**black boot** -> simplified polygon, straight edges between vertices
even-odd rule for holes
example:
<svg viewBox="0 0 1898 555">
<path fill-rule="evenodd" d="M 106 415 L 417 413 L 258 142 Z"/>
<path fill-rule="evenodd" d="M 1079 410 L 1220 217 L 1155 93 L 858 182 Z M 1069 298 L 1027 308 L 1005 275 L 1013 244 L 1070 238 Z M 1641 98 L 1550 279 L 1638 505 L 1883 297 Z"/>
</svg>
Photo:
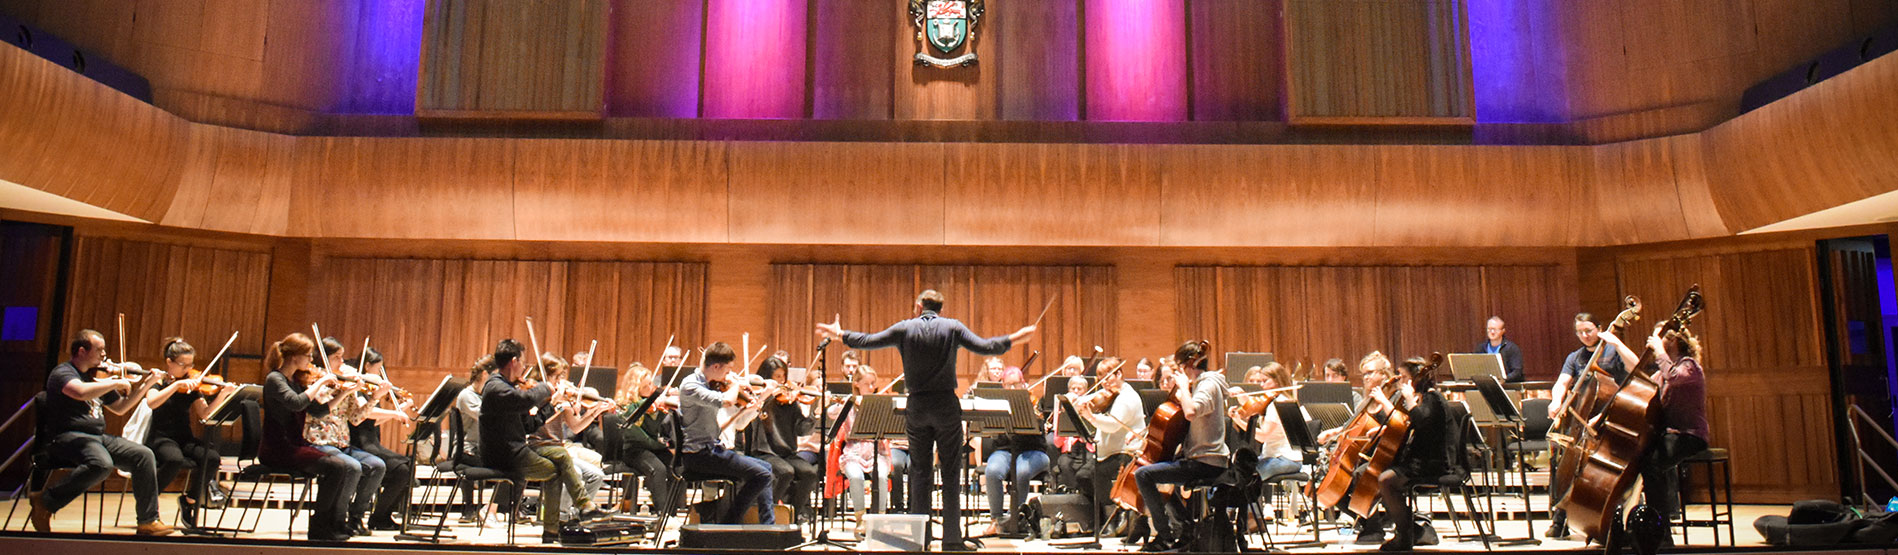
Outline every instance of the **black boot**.
<svg viewBox="0 0 1898 555">
<path fill-rule="evenodd" d="M 1400 523 L 1394 527 L 1392 539 L 1380 545 L 1380 551 L 1411 551 L 1415 547 L 1418 527 L 1412 523 Z"/>
<path fill-rule="evenodd" d="M 1549 527 L 1545 532 L 1545 537 L 1550 538 L 1565 538 L 1571 535 L 1571 531 L 1566 524 L 1566 513 L 1562 510 L 1558 509 L 1551 512 L 1551 523 Z"/>
</svg>

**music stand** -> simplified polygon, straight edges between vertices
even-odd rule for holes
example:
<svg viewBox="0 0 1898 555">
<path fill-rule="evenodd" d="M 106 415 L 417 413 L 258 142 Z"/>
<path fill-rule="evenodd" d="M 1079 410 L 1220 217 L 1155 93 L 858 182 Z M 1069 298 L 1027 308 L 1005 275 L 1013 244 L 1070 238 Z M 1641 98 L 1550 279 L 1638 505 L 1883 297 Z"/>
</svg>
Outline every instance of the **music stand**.
<svg viewBox="0 0 1898 555">
<path fill-rule="evenodd" d="M 616 398 L 620 369 L 616 367 L 591 366 L 587 368 L 578 368 L 570 370 L 566 379 L 571 383 L 584 387 L 591 387 L 595 389 L 599 396 L 609 399 Z M 578 381 L 583 373 L 586 377 L 587 383 L 579 385 Z"/>
<path fill-rule="evenodd" d="M 1349 383 L 1335 382 L 1307 382 L 1299 385 L 1298 397 L 1301 402 L 1310 403 L 1335 403 L 1354 408 L 1353 389 Z"/>
<path fill-rule="evenodd" d="M 1226 352 L 1224 373 L 1229 383 L 1242 383 L 1246 371 L 1255 366 L 1262 367 L 1275 361 L 1275 355 L 1270 352 L 1255 353 L 1247 352 Z"/>
<path fill-rule="evenodd" d="M 1087 420 L 1081 417 L 1076 407 L 1063 395 L 1057 402 L 1060 413 L 1058 425 L 1060 437 L 1074 437 L 1079 438 L 1092 445 L 1095 432 L 1095 427 Z"/>
<path fill-rule="evenodd" d="M 1450 366 L 1452 376 L 1454 381 L 1471 381 L 1480 376 L 1494 376 L 1500 379 L 1504 374 L 1500 355 L 1492 353 L 1455 353 L 1447 355 L 1447 361 Z"/>
<path fill-rule="evenodd" d="M 854 394 L 854 388 L 852 383 L 848 382 L 826 382 L 825 387 L 827 393 L 837 395 L 848 396 Z"/>
<path fill-rule="evenodd" d="M 1484 405 L 1488 411 L 1495 416 L 1498 422 L 1508 425 L 1514 440 L 1521 440 L 1526 434 L 1526 420 L 1521 414 L 1518 406 L 1508 396 L 1502 385 L 1500 374 L 1476 376 L 1474 382 L 1480 394 L 1481 403 L 1468 403 L 1473 406 L 1479 404 Z M 1523 538 L 1499 540 L 1495 543 L 1502 545 L 1540 545 L 1540 540 L 1533 537 L 1535 530 L 1532 512 L 1529 507 L 1530 493 L 1526 465 L 1518 461 L 1517 467 L 1521 494 L 1524 502 L 1524 517 L 1529 535 Z M 1496 531 L 1494 520 L 1495 511 L 1493 505 L 1489 512 L 1492 518 L 1491 531 Z M 1484 355 L 1492 358 L 1497 355 Z"/>
<path fill-rule="evenodd" d="M 1146 380 L 1130 379 L 1125 379 L 1123 382 L 1131 386 L 1136 390 L 1149 390 L 1156 389 L 1157 385 L 1155 381 L 1150 379 Z"/>
<path fill-rule="evenodd" d="M 1233 383 L 1232 387 L 1240 389 L 1242 394 L 1253 393 L 1266 390 L 1263 385 L 1252 383 Z"/>
<path fill-rule="evenodd" d="M 1273 403 L 1273 407 L 1281 422 L 1288 443 L 1301 451 L 1301 465 L 1310 465 L 1318 469 L 1318 460 L 1322 449 L 1306 423 L 1306 416 L 1299 403 L 1292 401 L 1278 401 Z M 1317 518 L 1313 518 L 1312 541 L 1290 544 L 1274 547 L 1287 548 L 1321 547 L 1325 544 L 1320 539 L 1320 523 Z M 1308 479 L 1322 479 L 1323 475 L 1313 476 L 1308 474 Z"/>
<path fill-rule="evenodd" d="M 435 453 L 440 454 L 439 444 L 440 424 L 452 408 L 456 398 L 469 384 L 469 379 L 450 374 L 444 376 L 423 404 L 418 408 L 412 432 L 407 439 L 410 461 L 421 461 L 418 444 L 425 439 L 432 440 L 438 447 Z M 449 507 L 453 507 L 452 498 L 456 492 L 450 491 L 450 503 L 445 503 L 436 523 L 431 525 L 414 525 L 433 529 L 427 536 L 410 532 L 414 502 L 404 504 L 401 530 L 394 536 L 396 540 L 434 543 L 439 544 L 443 539 L 453 540 L 456 536 L 442 533 L 448 527 L 445 523 Z M 411 464 L 411 484 L 419 477 L 419 464 Z M 426 502 L 426 489 L 424 495 Z"/>
<path fill-rule="evenodd" d="M 1000 382 L 984 381 L 979 381 L 974 384 L 973 389 L 976 390 L 998 390 L 1005 389 L 1004 384 Z"/>
<path fill-rule="evenodd" d="M 214 438 L 218 435 L 210 430 L 234 424 L 243 418 L 242 402 L 249 401 L 261 405 L 262 386 L 255 384 L 245 384 L 216 404 L 212 406 L 208 415 L 199 422 L 206 427 L 206 435 Z M 194 528 L 193 533 L 215 536 L 226 534 L 233 535 L 255 531 L 255 526 L 248 530 L 244 528 L 249 510 L 247 506 L 240 514 L 236 528 L 224 528 L 220 526 L 231 505 L 237 504 L 236 499 L 228 499 L 227 505 L 220 510 L 218 523 L 211 526 Z M 228 495 L 234 497 L 237 491 L 235 475 L 231 486 L 227 489 Z M 211 482 L 216 485 L 217 481 L 214 475 Z M 200 513 L 201 522 L 207 517 Z"/>
<path fill-rule="evenodd" d="M 695 366 L 660 366 L 656 383 L 665 384 L 675 384 L 679 383 L 675 378 L 675 374 L 682 372 L 687 376 L 694 372 L 699 368 Z"/>
</svg>

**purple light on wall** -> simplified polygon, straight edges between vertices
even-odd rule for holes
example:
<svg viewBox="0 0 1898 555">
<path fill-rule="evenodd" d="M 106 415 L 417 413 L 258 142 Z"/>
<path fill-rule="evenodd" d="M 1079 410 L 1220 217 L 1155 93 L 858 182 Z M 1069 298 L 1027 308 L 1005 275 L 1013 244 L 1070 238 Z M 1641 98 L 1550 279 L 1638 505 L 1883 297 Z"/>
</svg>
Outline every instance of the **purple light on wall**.
<svg viewBox="0 0 1898 555">
<path fill-rule="evenodd" d="M 1549 123 L 1566 121 L 1565 68 L 1563 62 L 1563 40 L 1556 32 L 1560 26 L 1551 3 L 1572 0 L 1469 0 L 1466 6 L 1469 25 L 1473 86 L 1475 95 L 1477 118 L 1480 123 Z"/>
<path fill-rule="evenodd" d="M 704 106 L 703 115 L 708 118 L 749 118 L 762 119 L 803 117 L 807 0 L 710 0 L 706 26 Z"/>
<path fill-rule="evenodd" d="M 354 66 L 346 75 L 349 94 L 335 111 L 342 113 L 381 114 L 414 114 L 426 0 L 363 0 L 355 24 Z"/>
<path fill-rule="evenodd" d="M 608 46 L 607 104 L 609 115 L 623 117 L 694 118 L 698 116 L 704 6 L 697 0 L 684 1 L 614 0 L 611 11 L 611 28 Z"/>
<path fill-rule="evenodd" d="M 1087 119 L 1099 121 L 1183 121 L 1187 119 L 1187 88 L 1185 18 L 1184 0 L 1087 0 L 1085 16 L 1087 103 Z"/>
</svg>

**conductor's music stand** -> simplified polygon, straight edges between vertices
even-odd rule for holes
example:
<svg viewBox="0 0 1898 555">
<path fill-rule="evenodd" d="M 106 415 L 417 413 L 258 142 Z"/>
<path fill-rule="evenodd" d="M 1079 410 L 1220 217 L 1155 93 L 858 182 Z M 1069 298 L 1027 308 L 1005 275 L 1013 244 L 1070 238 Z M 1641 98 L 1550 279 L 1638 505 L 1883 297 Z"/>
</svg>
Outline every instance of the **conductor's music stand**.
<svg viewBox="0 0 1898 555">
<path fill-rule="evenodd" d="M 439 446 L 440 424 L 453 406 L 454 400 L 469 384 L 468 379 L 452 375 L 446 375 L 418 410 L 418 415 L 413 421 L 413 429 L 407 440 L 410 460 L 419 462 L 419 443 L 426 439 Z M 398 540 L 438 543 L 445 539 L 451 540 L 456 538 L 451 534 L 444 534 L 445 522 L 449 507 L 453 506 L 452 497 L 456 492 L 450 491 L 435 524 L 426 526 L 434 529 L 427 535 L 411 533 L 413 502 L 403 504 L 402 528 L 394 538 Z M 419 471 L 420 464 L 411 464 L 411 484 Z M 424 488 L 423 502 L 428 501 L 428 488 Z"/>
</svg>

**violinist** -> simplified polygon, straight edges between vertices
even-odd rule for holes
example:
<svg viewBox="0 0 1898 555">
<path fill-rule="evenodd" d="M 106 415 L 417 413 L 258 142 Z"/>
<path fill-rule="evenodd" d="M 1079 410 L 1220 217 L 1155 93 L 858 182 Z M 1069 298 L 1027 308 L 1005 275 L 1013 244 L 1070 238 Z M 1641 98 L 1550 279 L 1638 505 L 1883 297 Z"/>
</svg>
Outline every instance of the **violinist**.
<svg viewBox="0 0 1898 555">
<path fill-rule="evenodd" d="M 483 390 L 490 374 L 494 371 L 493 356 L 485 354 L 470 367 L 468 378 L 468 386 L 462 389 L 454 401 L 455 418 L 459 419 L 463 433 L 458 456 L 454 464 L 470 467 L 482 466 L 480 431 L 481 402 Z M 470 524 L 479 522 L 481 507 L 474 500 L 475 489 L 473 483 L 463 480 L 461 489 L 464 501 L 461 523 Z M 491 514 L 498 514 L 490 502 L 488 508 Z"/>
<path fill-rule="evenodd" d="M 818 478 L 818 468 L 814 463 L 798 457 L 798 437 L 816 431 L 816 422 L 804 412 L 804 405 L 799 398 L 814 399 L 800 392 L 799 388 L 777 394 L 763 400 L 759 420 L 743 432 L 747 454 L 771 466 L 773 471 L 773 498 L 781 503 L 788 502 L 795 510 L 795 515 L 802 520 L 811 512 L 810 497 Z M 757 365 L 755 376 L 768 381 L 788 379 L 788 363 L 774 356 L 765 358 Z"/>
<path fill-rule="evenodd" d="M 1032 478 L 1048 469 L 1051 464 L 1047 439 L 1043 432 L 1008 434 L 982 440 L 983 456 L 985 461 L 984 484 L 992 518 L 989 528 L 977 537 L 994 535 L 998 533 L 1016 533 L 1021 523 L 1016 521 L 1020 516 L 1016 510 L 1026 500 Z M 1006 389 L 1023 389 L 1027 387 L 1018 368 L 1009 367 L 1004 372 L 1003 384 Z M 1009 504 L 1003 505 L 1004 490 L 1009 494 Z M 1056 396 L 1047 396 L 1050 401 Z"/>
<path fill-rule="evenodd" d="M 1077 376 L 1065 380 L 1066 392 L 1059 395 L 1056 412 L 1048 416 L 1052 422 L 1050 440 L 1055 455 L 1051 473 L 1055 482 L 1086 497 L 1091 491 L 1091 484 L 1095 463 L 1094 442 L 1074 435 L 1071 421 L 1063 418 L 1061 409 L 1062 405 L 1074 405 L 1078 414 L 1086 413 L 1087 409 L 1075 403 L 1091 393 L 1087 378 Z"/>
<path fill-rule="evenodd" d="M 1185 523 L 1175 516 L 1187 514 L 1184 505 L 1176 495 L 1163 495 L 1158 488 L 1163 484 L 1181 484 L 1213 478 L 1224 472 L 1229 465 L 1230 451 L 1223 440 L 1228 418 L 1226 412 L 1228 385 L 1222 373 L 1208 371 L 1208 353 L 1203 343 L 1189 340 L 1179 347 L 1173 356 L 1183 371 L 1172 393 L 1188 423 L 1188 431 L 1181 445 L 1178 458 L 1141 467 L 1133 473 L 1141 497 L 1150 514 L 1154 536 L 1140 548 L 1144 552 L 1172 551 L 1185 547 L 1187 543 Z"/>
<path fill-rule="evenodd" d="M 98 331 L 81 330 L 69 345 L 70 360 L 57 366 L 49 373 L 45 388 L 45 403 L 39 410 L 40 426 L 51 436 L 45 449 L 56 460 L 75 465 L 71 473 L 29 498 L 32 506 L 29 519 L 37 532 L 49 532 L 51 516 L 110 475 L 115 467 L 130 473 L 136 505 L 139 535 L 160 536 L 175 533 L 175 529 L 160 520 L 155 456 L 147 446 L 106 433 L 102 407 L 116 414 L 126 414 L 161 378 L 130 362 L 110 363 L 105 360 L 105 339 Z M 103 368 L 119 377 L 96 377 L 95 369 Z"/>
<path fill-rule="evenodd" d="M 1682 461 L 1707 449 L 1711 431 L 1706 416 L 1706 391 L 1704 371 L 1699 363 L 1700 341 L 1686 328 L 1671 329 L 1657 326 L 1655 333 L 1648 338 L 1647 345 L 1655 355 L 1658 371 L 1654 379 L 1660 383 L 1659 398 L 1661 415 L 1660 430 L 1642 466 L 1643 486 L 1645 502 L 1658 513 L 1664 522 L 1671 522 L 1675 512 L 1679 510 L 1675 505 L 1679 476 L 1678 467 Z M 1671 545 L 1671 534 L 1663 538 L 1662 547 Z"/>
<path fill-rule="evenodd" d="M 263 403 L 263 432 L 258 459 L 271 467 L 297 470 L 316 475 L 319 488 L 316 505 L 308 524 L 308 538 L 319 541 L 345 541 L 351 537 L 351 528 L 346 521 L 349 504 L 362 477 L 362 467 L 356 460 L 337 451 L 320 449 L 306 439 L 306 421 L 329 414 L 329 403 L 342 394 L 333 375 L 311 367 L 317 344 L 305 334 L 293 333 L 272 345 L 265 353 L 264 366 L 271 372 L 265 376 Z"/>
<path fill-rule="evenodd" d="M 1581 346 L 1567 356 L 1557 379 L 1551 390 L 1552 397 L 1549 407 L 1549 417 L 1555 419 L 1569 401 L 1568 394 L 1575 381 L 1582 379 L 1592 359 L 1603 370 L 1613 377 L 1617 385 L 1626 383 L 1629 376 L 1629 369 L 1639 363 L 1639 354 L 1630 349 L 1613 332 L 1598 327 L 1591 313 L 1581 312 L 1574 317 L 1574 332 Z M 1551 525 L 1545 533 L 1546 537 L 1567 537 L 1571 532 L 1566 524 L 1566 511 L 1557 507 L 1570 485 L 1561 482 L 1557 469 L 1562 466 L 1562 450 L 1552 443 L 1549 467 L 1551 483 L 1549 490 L 1551 513 Z M 1604 349 L 1599 357 L 1595 355 L 1596 349 Z M 1581 415 L 1585 418 L 1594 415 Z"/>
<path fill-rule="evenodd" d="M 1449 441 L 1452 423 L 1446 400 L 1434 388 L 1436 378 L 1428 362 L 1419 356 L 1403 361 L 1396 402 L 1408 407 L 1409 435 L 1391 467 L 1378 476 L 1380 497 L 1394 524 L 1394 538 L 1380 546 L 1381 551 L 1409 551 L 1417 544 L 1421 527 L 1415 521 L 1407 498 L 1409 484 L 1419 481 L 1432 481 L 1451 472 L 1452 446 Z"/>
<path fill-rule="evenodd" d="M 369 530 L 391 531 L 400 529 L 400 525 L 393 519 L 394 512 L 407 502 L 411 491 L 409 486 L 414 477 L 412 459 L 397 453 L 381 444 L 381 423 L 392 421 L 405 425 L 411 423 L 412 400 L 396 396 L 399 390 L 387 382 L 383 356 L 373 348 L 367 348 L 359 358 L 363 366 L 360 376 L 369 376 L 383 383 L 367 404 L 368 410 L 350 425 L 351 445 L 382 460 L 386 467 L 372 512 L 366 525 Z M 386 409 L 379 406 L 383 402 L 392 403 L 393 409 Z M 348 372 L 347 365 L 338 367 Z"/>
<path fill-rule="evenodd" d="M 577 499 L 577 511 L 582 518 L 595 518 L 606 514 L 594 506 L 591 498 L 580 496 L 585 485 L 567 450 L 559 445 L 530 445 L 527 440 L 530 414 L 552 397 L 554 388 L 549 384 L 527 379 L 527 365 L 523 358 L 526 349 L 514 339 L 503 339 L 496 347 L 492 358 L 498 371 L 489 377 L 482 391 L 481 416 L 479 420 L 483 466 L 511 473 L 526 480 L 558 480 L 543 488 L 541 510 L 544 543 L 558 543 L 560 526 L 558 498 L 564 495 Z"/>
<path fill-rule="evenodd" d="M 1068 378 L 1082 375 L 1085 364 L 1082 358 L 1073 354 L 1064 359 L 1063 363 L 1054 370 L 1054 376 L 1046 380 L 1043 389 L 1044 393 L 1037 402 L 1037 412 L 1046 421 L 1057 408 L 1055 402 L 1060 392 L 1066 387 Z"/>
<path fill-rule="evenodd" d="M 746 509 L 757 506 L 760 524 L 776 524 L 773 509 L 773 474 L 771 466 L 763 461 L 735 452 L 720 440 L 719 408 L 737 406 L 745 400 L 740 395 L 745 389 L 726 383 L 737 355 L 727 343 L 716 342 L 706 348 L 703 355 L 703 365 L 692 375 L 684 379 L 681 388 L 681 419 L 685 442 L 679 448 L 684 464 L 698 473 L 730 479 L 736 484 L 737 489 L 727 514 L 706 520 L 727 524 L 738 523 Z"/>
<path fill-rule="evenodd" d="M 861 533 L 863 520 L 868 504 L 865 493 L 869 491 L 869 480 L 873 472 L 883 475 L 889 475 L 889 458 L 883 457 L 881 468 L 872 465 L 878 457 L 874 450 L 881 448 L 887 452 L 887 440 L 881 447 L 871 440 L 847 440 L 838 458 L 841 471 L 848 480 L 848 499 Z M 875 394 L 878 375 L 875 369 L 867 365 L 859 365 L 852 383 L 853 392 L 857 395 Z M 854 411 L 842 425 L 847 438 L 849 427 L 853 425 L 857 415 Z M 883 496 L 872 496 L 877 500 L 875 510 L 882 511 Z M 841 411 L 841 404 L 832 404 L 833 413 Z"/>
<path fill-rule="evenodd" d="M 1007 366 L 1000 356 L 996 356 L 984 357 L 984 364 L 982 372 L 978 377 L 978 382 L 1001 383 Z"/>
<path fill-rule="evenodd" d="M 634 480 L 643 480 L 650 500 L 657 504 L 667 483 L 667 471 L 674 453 L 661 438 L 668 438 L 667 431 L 672 423 L 672 405 L 662 399 L 654 403 L 646 414 L 632 414 L 648 398 L 662 393 L 654 382 L 653 370 L 635 362 L 627 369 L 628 383 L 621 390 L 621 451 L 618 459 L 631 470 L 627 475 L 624 485 L 629 500 L 635 497 Z M 630 505 L 621 508 L 631 510 Z"/>
<path fill-rule="evenodd" d="M 1091 475 L 1085 476 L 1080 491 L 1090 495 L 1097 509 L 1097 517 L 1108 505 L 1114 480 L 1144 445 L 1147 428 L 1143 403 L 1137 391 L 1124 380 L 1121 372 L 1113 371 L 1101 375 L 1101 387 L 1093 396 L 1080 399 L 1076 404 L 1079 411 L 1095 428 L 1094 440 L 1096 460 Z"/>
<path fill-rule="evenodd" d="M 324 338 L 322 342 L 327 358 L 327 375 L 336 379 L 338 393 L 326 403 L 328 409 L 321 414 L 311 413 L 305 420 L 304 438 L 319 450 L 349 457 L 356 463 L 360 476 L 353 495 L 347 493 L 349 510 L 345 524 L 347 533 L 357 536 L 370 535 L 364 520 L 374 501 L 374 496 L 388 473 L 387 462 L 373 453 L 356 447 L 351 443 L 350 426 L 369 417 L 374 403 L 389 392 L 387 383 L 372 384 L 364 378 L 358 370 L 343 363 L 342 344 L 333 338 Z M 310 387 L 316 373 L 306 374 L 304 387 Z"/>
<path fill-rule="evenodd" d="M 1282 475 L 1297 473 L 1303 466 L 1303 454 L 1289 443 L 1285 430 L 1285 426 L 1277 410 L 1267 405 L 1261 413 L 1236 420 L 1234 425 L 1246 425 L 1251 432 L 1251 439 L 1259 448 L 1259 458 L 1256 469 L 1259 477 L 1265 480 Z M 1271 362 L 1260 368 L 1260 384 L 1267 390 L 1298 386 L 1289 368 L 1278 362 Z M 1296 401 L 1295 392 L 1288 392 L 1277 397 L 1276 401 Z"/>
<path fill-rule="evenodd" d="M 1146 358 L 1141 358 L 1135 365 L 1135 370 L 1133 379 L 1140 380 L 1150 380 L 1154 379 L 1154 368 L 1151 362 Z"/>
<path fill-rule="evenodd" d="M 153 410 L 151 427 L 145 442 L 157 458 L 157 484 L 169 484 L 189 463 L 192 470 L 185 493 L 179 497 L 180 523 L 187 529 L 196 528 L 199 507 L 207 500 L 207 487 L 215 478 L 219 457 L 217 450 L 199 438 L 193 424 L 208 416 L 212 406 L 237 390 L 222 383 L 202 379 L 199 372 L 191 368 L 195 360 L 195 348 L 181 338 L 167 338 L 162 349 L 165 363 L 165 377 L 171 382 L 165 386 L 153 389 L 144 402 Z M 208 400 L 200 386 L 211 388 L 214 399 Z"/>
<path fill-rule="evenodd" d="M 603 455 L 573 440 L 579 432 L 586 429 L 601 416 L 616 408 L 609 402 L 589 402 L 584 399 L 587 392 L 569 380 L 570 366 L 554 353 L 546 353 L 541 356 L 541 367 L 545 369 L 547 381 L 553 388 L 552 396 L 528 415 L 536 427 L 529 437 L 529 445 L 536 449 L 563 451 L 581 478 L 582 487 L 573 499 L 558 496 L 542 501 L 556 506 L 561 521 L 570 521 L 580 517 L 571 500 L 575 499 L 592 500 L 604 486 Z"/>
</svg>

